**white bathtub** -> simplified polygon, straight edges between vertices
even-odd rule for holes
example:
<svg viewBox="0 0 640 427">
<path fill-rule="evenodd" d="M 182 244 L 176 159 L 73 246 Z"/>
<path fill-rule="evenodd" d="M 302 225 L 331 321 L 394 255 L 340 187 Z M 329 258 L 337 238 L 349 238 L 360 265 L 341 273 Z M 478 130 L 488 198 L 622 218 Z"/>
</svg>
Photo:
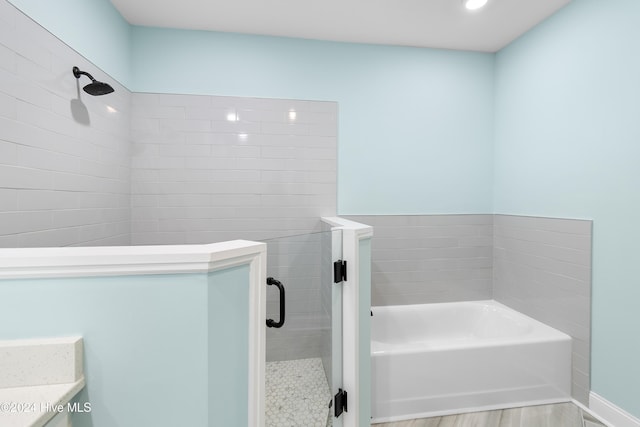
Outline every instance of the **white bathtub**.
<svg viewBox="0 0 640 427">
<path fill-rule="evenodd" d="M 571 386 L 571 337 L 563 333 L 494 301 L 483 301 L 378 307 L 373 307 L 371 348 L 372 356 L 372 414 L 374 422 L 393 421 L 482 410 L 507 408 L 535 404 L 569 401 Z"/>
</svg>

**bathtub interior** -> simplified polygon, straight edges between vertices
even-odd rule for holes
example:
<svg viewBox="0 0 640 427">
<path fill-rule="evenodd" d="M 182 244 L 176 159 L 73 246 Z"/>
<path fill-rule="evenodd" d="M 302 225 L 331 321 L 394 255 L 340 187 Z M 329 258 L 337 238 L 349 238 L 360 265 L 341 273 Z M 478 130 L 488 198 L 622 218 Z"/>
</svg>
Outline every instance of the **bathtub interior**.
<svg viewBox="0 0 640 427">
<path fill-rule="evenodd" d="M 534 319 L 516 311 L 494 300 L 446 303 L 405 305 L 401 306 L 383 306 L 372 309 L 375 314 L 372 319 L 372 341 L 377 348 L 382 344 L 398 346 L 405 349 L 412 346 L 428 346 L 432 348 L 438 344 L 449 346 L 458 343 L 467 347 L 478 343 L 485 345 L 489 342 L 519 338 L 534 339 L 541 336 L 563 339 L 566 335 Z"/>
<path fill-rule="evenodd" d="M 381 422 L 523 406 L 534 404 L 563 402 L 570 400 L 571 382 L 571 337 L 493 301 L 429 304 L 421 306 L 374 307 L 372 329 L 372 412 L 374 421 Z M 432 334 L 433 330 L 444 324 L 447 330 L 452 332 L 451 338 L 440 332 Z M 403 343 L 394 338 L 394 331 L 410 340 Z M 434 325 L 425 327 L 424 321 Z"/>
</svg>

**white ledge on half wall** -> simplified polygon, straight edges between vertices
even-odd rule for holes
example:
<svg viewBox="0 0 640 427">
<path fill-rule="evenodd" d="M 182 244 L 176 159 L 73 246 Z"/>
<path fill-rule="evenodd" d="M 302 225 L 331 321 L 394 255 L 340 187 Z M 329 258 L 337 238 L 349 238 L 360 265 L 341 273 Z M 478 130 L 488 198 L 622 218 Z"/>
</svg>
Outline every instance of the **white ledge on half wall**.
<svg viewBox="0 0 640 427">
<path fill-rule="evenodd" d="M 321 220 L 331 226 L 354 231 L 358 237 L 362 238 L 371 237 L 373 234 L 373 227 L 360 223 L 350 220 L 339 217 L 322 217 Z"/>
<path fill-rule="evenodd" d="M 0 426 L 5 427 L 38 427 L 43 426 L 57 415 L 66 413 L 70 401 L 85 385 L 83 369 L 83 346 L 81 337 L 70 337 L 66 338 L 54 338 L 0 341 Z"/>
<path fill-rule="evenodd" d="M 239 264 L 257 253 L 266 251 L 266 244 L 241 240 L 199 245 L 114 246 L 96 247 L 28 248 L 0 248 L 0 279 L 123 275 L 189 273 L 206 272 Z"/>
</svg>

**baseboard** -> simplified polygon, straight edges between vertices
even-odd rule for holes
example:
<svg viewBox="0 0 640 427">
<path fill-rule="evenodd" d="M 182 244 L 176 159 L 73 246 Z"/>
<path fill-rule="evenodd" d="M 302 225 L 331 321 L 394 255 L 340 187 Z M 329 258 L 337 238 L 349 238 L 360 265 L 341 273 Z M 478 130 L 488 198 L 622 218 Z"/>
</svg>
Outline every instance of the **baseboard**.
<svg viewBox="0 0 640 427">
<path fill-rule="evenodd" d="M 602 420 L 611 427 L 640 427 L 640 420 L 597 394 L 593 392 L 590 392 L 589 399 L 589 409 L 596 417 Z"/>
</svg>

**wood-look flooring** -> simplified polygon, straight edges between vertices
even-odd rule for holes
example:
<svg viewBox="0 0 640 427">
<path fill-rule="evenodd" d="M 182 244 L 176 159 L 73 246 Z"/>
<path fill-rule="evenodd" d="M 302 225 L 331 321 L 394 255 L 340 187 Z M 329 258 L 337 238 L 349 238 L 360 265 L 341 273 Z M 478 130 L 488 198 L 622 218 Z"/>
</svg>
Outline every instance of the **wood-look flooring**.
<svg viewBox="0 0 640 427">
<path fill-rule="evenodd" d="M 557 404 L 534 406 L 510 409 L 471 413 L 386 423 L 374 424 L 375 427 L 603 427 L 605 425 L 572 403 Z"/>
</svg>

